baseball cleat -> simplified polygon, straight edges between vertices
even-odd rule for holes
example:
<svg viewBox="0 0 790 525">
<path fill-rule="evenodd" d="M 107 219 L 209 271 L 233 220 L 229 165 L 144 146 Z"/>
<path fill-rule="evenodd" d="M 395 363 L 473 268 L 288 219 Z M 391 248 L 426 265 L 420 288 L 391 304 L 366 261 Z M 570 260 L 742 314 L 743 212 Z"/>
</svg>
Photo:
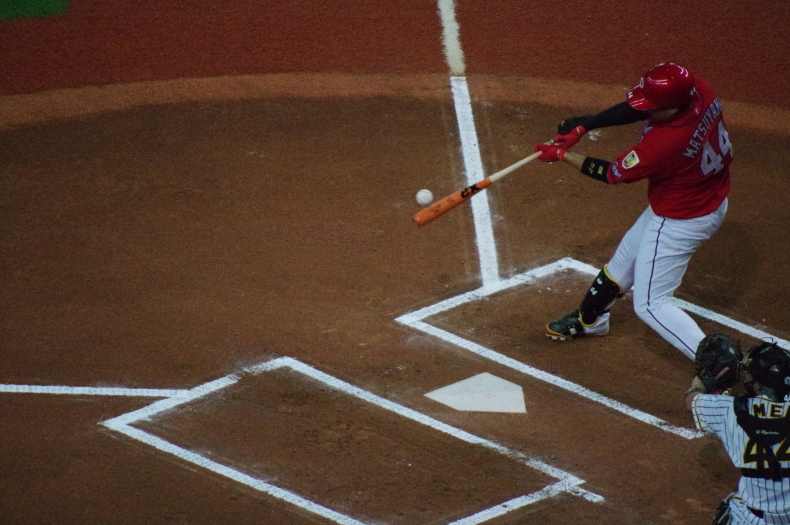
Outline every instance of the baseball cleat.
<svg viewBox="0 0 790 525">
<path fill-rule="evenodd" d="M 569 340 L 575 337 L 588 336 L 604 336 L 608 334 L 609 328 L 609 313 L 607 312 L 598 317 L 595 323 L 589 326 L 583 324 L 581 320 L 580 312 L 578 309 L 563 317 L 554 320 L 548 323 L 544 332 L 546 336 L 554 340 Z"/>
</svg>

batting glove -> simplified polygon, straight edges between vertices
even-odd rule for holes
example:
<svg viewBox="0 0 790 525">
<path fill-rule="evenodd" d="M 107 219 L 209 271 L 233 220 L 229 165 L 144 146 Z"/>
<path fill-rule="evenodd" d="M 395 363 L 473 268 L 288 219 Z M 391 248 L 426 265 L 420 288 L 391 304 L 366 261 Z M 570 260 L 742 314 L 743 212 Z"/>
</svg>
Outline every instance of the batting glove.
<svg viewBox="0 0 790 525">
<path fill-rule="evenodd" d="M 533 152 L 542 152 L 538 159 L 546 164 L 560 160 L 564 161 L 567 153 L 567 150 L 551 143 L 537 143 Z"/>
<path fill-rule="evenodd" d="M 578 143 L 581 138 L 587 131 L 583 126 L 577 126 L 570 131 L 569 133 L 556 135 L 553 139 L 555 145 L 568 149 Z"/>
</svg>

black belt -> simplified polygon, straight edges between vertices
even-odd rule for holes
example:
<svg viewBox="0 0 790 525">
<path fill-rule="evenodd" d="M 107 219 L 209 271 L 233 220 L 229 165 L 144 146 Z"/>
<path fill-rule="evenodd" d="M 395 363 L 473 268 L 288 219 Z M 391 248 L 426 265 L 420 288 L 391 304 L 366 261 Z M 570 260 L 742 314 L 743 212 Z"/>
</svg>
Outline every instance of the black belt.
<svg viewBox="0 0 790 525">
<path fill-rule="evenodd" d="M 753 514 L 757 517 L 761 519 L 764 517 L 764 513 L 762 510 L 758 510 L 747 506 L 747 509 Z"/>
</svg>

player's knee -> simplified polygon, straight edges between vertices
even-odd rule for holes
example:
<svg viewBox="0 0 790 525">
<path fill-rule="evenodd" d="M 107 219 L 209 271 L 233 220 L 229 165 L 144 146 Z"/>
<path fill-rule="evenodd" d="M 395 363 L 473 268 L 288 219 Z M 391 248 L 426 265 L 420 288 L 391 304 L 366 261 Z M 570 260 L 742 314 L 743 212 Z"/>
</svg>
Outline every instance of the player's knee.
<svg viewBox="0 0 790 525">
<path fill-rule="evenodd" d="M 646 302 L 638 302 L 635 297 L 633 308 L 636 314 L 641 320 L 649 324 L 650 324 L 653 319 L 653 315 L 652 315 L 648 306 Z"/>
<path fill-rule="evenodd" d="M 657 312 L 661 309 L 661 305 L 652 303 L 648 305 L 647 301 L 634 301 L 634 311 L 639 318 L 646 323 L 651 326 L 656 323 Z"/>
<path fill-rule="evenodd" d="M 647 311 L 647 296 L 648 295 L 637 289 L 633 289 L 632 302 L 633 309 L 637 315 L 641 318 Z"/>
<path fill-rule="evenodd" d="M 665 329 L 665 323 L 667 320 L 667 311 L 662 307 L 666 305 L 652 303 L 649 305 L 646 303 L 634 303 L 634 311 L 639 318 L 650 327 L 660 333 Z"/>
<path fill-rule="evenodd" d="M 669 308 L 672 308 L 672 300 L 671 296 L 667 297 L 651 297 L 649 301 L 648 293 L 640 292 L 635 290 L 633 296 L 633 308 L 638 317 L 649 324 L 659 313 L 664 312 Z"/>
</svg>

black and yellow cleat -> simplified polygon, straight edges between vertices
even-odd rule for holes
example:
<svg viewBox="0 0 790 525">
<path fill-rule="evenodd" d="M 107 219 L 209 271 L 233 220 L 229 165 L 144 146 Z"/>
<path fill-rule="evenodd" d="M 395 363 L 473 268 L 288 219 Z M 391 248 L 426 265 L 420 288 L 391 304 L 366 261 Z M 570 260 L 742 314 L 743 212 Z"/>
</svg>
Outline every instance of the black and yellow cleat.
<svg viewBox="0 0 790 525">
<path fill-rule="evenodd" d="M 575 337 L 588 336 L 604 336 L 608 334 L 609 328 L 609 312 L 600 315 L 594 324 L 588 326 L 583 324 L 581 320 L 580 310 L 578 309 L 563 317 L 554 320 L 548 323 L 544 332 L 546 336 L 554 340 L 569 340 Z"/>
</svg>

